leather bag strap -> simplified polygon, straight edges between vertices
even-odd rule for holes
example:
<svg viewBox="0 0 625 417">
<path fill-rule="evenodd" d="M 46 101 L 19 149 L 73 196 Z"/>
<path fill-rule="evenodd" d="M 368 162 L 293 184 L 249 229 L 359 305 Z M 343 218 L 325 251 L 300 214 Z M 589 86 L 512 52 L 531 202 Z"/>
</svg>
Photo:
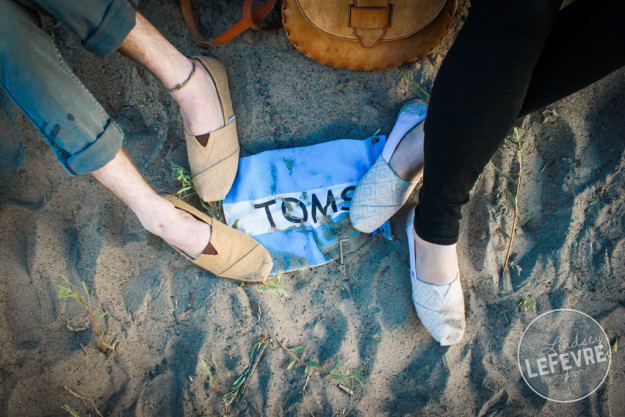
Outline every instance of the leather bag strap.
<svg viewBox="0 0 625 417">
<path fill-rule="evenodd" d="M 391 22 L 393 9 L 392 5 L 386 0 L 356 0 L 355 3 L 349 5 L 349 21 L 348 26 L 353 27 L 355 36 L 360 40 L 362 46 L 366 48 L 372 48 L 384 34 L 386 29 L 391 26 Z"/>
<path fill-rule="evenodd" d="M 243 18 L 236 23 L 221 35 L 212 41 L 205 37 L 200 30 L 198 24 L 191 7 L 190 0 L 180 0 L 181 11 L 186 24 L 192 37 L 199 43 L 205 45 L 222 45 L 228 42 L 246 30 L 250 28 L 262 31 L 269 31 L 276 28 L 261 28 L 257 26 L 257 23 L 267 16 L 274 7 L 276 0 L 267 0 L 257 8 L 252 10 L 252 6 L 253 0 L 245 0 L 243 6 Z"/>
</svg>

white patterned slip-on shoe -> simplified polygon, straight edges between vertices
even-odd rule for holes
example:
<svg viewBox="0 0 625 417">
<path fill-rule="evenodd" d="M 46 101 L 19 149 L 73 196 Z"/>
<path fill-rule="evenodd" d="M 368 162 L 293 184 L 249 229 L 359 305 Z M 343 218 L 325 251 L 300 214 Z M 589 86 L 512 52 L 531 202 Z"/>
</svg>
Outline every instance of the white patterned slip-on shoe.
<svg viewBox="0 0 625 417">
<path fill-rule="evenodd" d="M 407 133 L 425 120 L 427 105 L 419 100 L 414 100 L 407 103 L 402 107 L 392 131 L 389 136 L 383 151 L 374 164 L 359 181 L 352 197 L 350 208 L 350 217 L 353 227 L 364 233 L 370 233 L 379 228 L 403 206 L 413 191 L 420 177 L 413 182 L 404 181 L 396 175 L 389 165 L 392 156 L 398 145 Z"/>
<path fill-rule="evenodd" d="M 410 265 L 410 272 L 412 288 L 412 297 L 417 314 L 423 325 L 442 346 L 447 346 L 460 342 L 463 336 L 466 325 L 465 318 L 465 311 L 462 287 L 460 281 L 459 273 L 454 281 L 445 290 L 445 295 L 443 296 L 436 285 L 419 280 L 416 269 L 415 252 L 414 210 L 411 208 L 407 223 L 407 234 L 409 247 Z"/>
</svg>

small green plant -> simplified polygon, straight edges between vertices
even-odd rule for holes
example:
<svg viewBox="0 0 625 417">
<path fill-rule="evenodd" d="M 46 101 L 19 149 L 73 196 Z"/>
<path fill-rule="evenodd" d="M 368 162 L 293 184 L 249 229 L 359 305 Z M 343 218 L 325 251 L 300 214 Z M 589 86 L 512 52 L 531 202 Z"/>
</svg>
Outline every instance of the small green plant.
<svg viewBox="0 0 625 417">
<path fill-rule="evenodd" d="M 223 400 L 225 409 L 225 414 L 228 415 L 228 407 L 233 404 L 239 395 L 243 395 L 246 389 L 250 379 L 259 363 L 266 349 L 271 343 L 271 339 L 264 335 L 253 347 L 249 354 L 250 362 L 248 366 L 232 385 L 230 391 L 223 396 Z"/>
<path fill-rule="evenodd" d="M 99 348 L 102 353 L 106 353 L 107 350 L 114 351 L 115 347 L 115 343 L 111 346 L 102 340 L 102 335 L 97 320 L 102 318 L 108 313 L 101 311 L 94 313 L 91 303 L 89 292 L 83 280 L 82 284 L 85 295 L 84 299 L 78 292 L 75 286 L 70 282 L 66 276 L 61 275 L 65 282 L 65 286 L 61 285 L 56 285 L 58 299 L 73 299 L 78 303 L 85 307 L 95 326 L 99 340 Z"/>
<path fill-rule="evenodd" d="M 417 94 L 418 98 L 426 103 L 428 103 L 430 98 L 430 94 L 426 91 L 417 83 L 404 72 L 405 71 L 400 70 L 400 72 L 403 78 L 407 81 L 409 85 L 415 89 Z"/>
<path fill-rule="evenodd" d="M 201 356 L 200 359 L 200 363 L 201 367 L 200 371 L 204 374 L 205 374 L 207 379 L 205 380 L 208 382 L 209 388 L 215 389 L 214 390 L 218 393 L 220 393 L 216 386 L 215 379 L 212 369 L 212 365 L 209 361 L 205 361 Z"/>
<path fill-rule="evenodd" d="M 521 138 L 522 133 L 515 126 L 512 138 L 507 136 L 506 140 L 515 146 L 515 150 L 514 154 L 518 165 L 518 172 L 513 176 L 507 174 L 492 163 L 491 164 L 495 171 L 509 182 L 516 188 L 513 195 L 508 188 L 504 188 L 504 193 L 508 202 L 513 210 L 512 224 L 509 233 L 500 228 L 498 230 L 503 236 L 509 238 L 508 246 L 502 271 L 502 275 L 505 274 L 509 266 L 512 270 L 512 264 L 509 264 L 510 257 L 515 235 L 517 229 L 523 226 L 531 220 L 531 216 L 535 208 L 525 213 L 519 213 L 518 201 L 522 178 L 529 172 L 523 171 L 523 156 L 530 146 L 528 145 L 524 147 Z M 517 274 L 520 274 L 521 268 L 515 264 Z"/>
<path fill-rule="evenodd" d="M 519 305 L 522 312 L 525 312 L 534 308 L 534 304 L 532 300 L 528 299 L 524 299 L 519 302 Z"/>
<path fill-rule="evenodd" d="M 283 296 L 288 297 L 288 294 L 284 288 L 281 278 L 281 271 L 278 271 L 272 279 L 268 280 L 263 284 L 264 286 L 259 288 L 258 291 L 273 291 Z"/>
<path fill-rule="evenodd" d="M 67 412 L 73 417 L 80 417 L 76 410 L 73 409 L 67 405 L 64 405 L 62 408 L 63 410 Z"/>
<path fill-rule="evenodd" d="M 240 392 L 243 385 L 247 380 L 248 378 L 245 372 L 241 374 L 233 384 L 230 391 L 224 395 L 223 400 L 226 411 L 226 415 L 227 413 L 228 407 L 232 405 L 238 397 Z"/>
<path fill-rule="evenodd" d="M 514 262 L 510 262 L 510 270 L 516 273 L 518 277 L 519 276 L 520 276 L 522 272 L 522 268 Z"/>
<path fill-rule="evenodd" d="M 230 407 L 240 396 L 244 395 L 250 380 L 267 348 L 273 346 L 287 353 L 292 359 L 286 370 L 290 370 L 297 364 L 305 367 L 305 373 L 316 372 L 322 375 L 328 376 L 335 380 L 348 380 L 350 384 L 349 388 L 343 386 L 339 384 L 339 388 L 353 396 L 353 383 L 358 382 L 361 386 L 370 381 L 363 376 L 363 368 L 353 372 L 344 371 L 348 364 L 348 361 L 341 365 L 339 356 L 330 367 L 324 370 L 317 360 L 309 361 L 305 361 L 303 357 L 306 351 L 305 347 L 300 346 L 289 348 L 279 341 L 268 336 L 262 336 L 249 352 L 249 365 L 239 376 L 231 386 L 230 390 L 222 396 L 226 417 Z M 201 367 L 200 372 L 207 375 L 209 386 L 219 392 L 215 386 L 215 380 L 212 371 L 211 364 L 200 357 L 199 359 Z"/>
<path fill-rule="evenodd" d="M 362 368 L 352 372 L 345 371 L 348 361 L 341 365 L 340 360 L 338 356 L 332 365 L 326 369 L 323 369 L 318 360 L 305 361 L 302 358 L 306 350 L 303 346 L 288 348 L 280 342 L 276 340 L 281 349 L 285 351 L 292 359 L 287 368 L 289 371 L 294 365 L 298 364 L 305 367 L 305 374 L 314 371 L 322 375 L 328 376 L 335 380 L 349 380 L 349 391 L 352 391 L 354 382 L 358 382 L 361 386 L 370 381 L 363 376 L 364 369 Z"/>
<path fill-rule="evenodd" d="M 171 166 L 175 179 L 180 182 L 181 188 L 176 193 L 178 199 L 184 199 L 198 194 L 193 189 L 193 183 L 190 171 L 181 165 L 173 163 Z M 200 202 L 203 208 L 208 212 L 210 216 L 225 223 L 225 221 L 222 215 L 222 201 L 206 203 L 200 198 Z"/>
</svg>

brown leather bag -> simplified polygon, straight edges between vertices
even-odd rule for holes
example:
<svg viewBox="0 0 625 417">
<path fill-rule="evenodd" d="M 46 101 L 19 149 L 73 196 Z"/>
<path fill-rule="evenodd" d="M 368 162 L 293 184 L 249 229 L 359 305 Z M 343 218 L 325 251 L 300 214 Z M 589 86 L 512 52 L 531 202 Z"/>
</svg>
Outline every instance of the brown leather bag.
<svg viewBox="0 0 625 417">
<path fill-rule="evenodd" d="M 327 65 L 344 68 L 363 70 L 381 69 L 414 61 L 428 53 L 440 43 L 450 28 L 456 8 L 456 0 L 282 0 L 282 22 L 287 35 L 296 48 L 310 58 Z M 180 0 L 185 20 L 194 38 L 201 43 L 223 44 L 249 27 L 258 29 L 256 23 L 270 11 L 275 0 L 269 0 L 255 10 L 251 8 L 253 0 L 244 0 L 243 19 L 214 41 L 209 41 L 200 34 L 189 4 L 189 0 Z"/>
<path fill-rule="evenodd" d="M 295 47 L 307 56 L 323 64 L 344 68 L 364 70 L 381 69 L 414 61 L 428 53 L 441 42 L 451 25 L 456 6 L 456 0 L 283 0 L 282 5 L 283 25 L 287 35 Z"/>
</svg>

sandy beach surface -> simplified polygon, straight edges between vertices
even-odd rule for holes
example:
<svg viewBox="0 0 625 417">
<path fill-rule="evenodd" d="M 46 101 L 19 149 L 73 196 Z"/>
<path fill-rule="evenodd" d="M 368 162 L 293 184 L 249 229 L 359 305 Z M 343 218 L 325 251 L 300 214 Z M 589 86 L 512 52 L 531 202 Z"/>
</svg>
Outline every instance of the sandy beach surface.
<svg viewBox="0 0 625 417">
<path fill-rule="evenodd" d="M 488 166 L 464 208 L 458 252 L 467 313 L 467 330 L 461 344 L 441 348 L 420 323 L 412 305 L 405 231 L 406 206 L 392 220 L 394 240 L 372 236 L 345 254 L 344 261 L 281 276 L 288 296 L 217 277 L 192 265 L 161 240 L 147 233 L 130 210 L 89 176 L 69 177 L 38 133 L 4 92 L 0 99 L 0 416 L 68 416 L 67 405 L 83 416 L 126 416 L 224 416 L 223 397 L 251 363 L 250 353 L 264 337 L 307 349 L 300 357 L 329 369 L 339 356 L 343 373 L 361 370 L 368 383 L 354 385 L 351 396 L 337 385 L 349 386 L 349 382 L 307 371 L 272 343 L 267 346 L 243 392 L 227 411 L 231 416 L 539 416 L 625 416 L 625 364 L 621 349 L 614 352 L 608 377 L 595 393 L 578 402 L 559 403 L 540 398 L 523 382 L 517 363 L 517 348 L 524 329 L 540 314 L 560 307 L 581 310 L 599 321 L 613 344 L 625 335 L 625 70 L 620 70 L 599 82 L 518 122 L 527 151 L 524 156 L 524 177 L 518 202 L 522 211 L 533 210 L 531 220 L 516 233 L 511 259 L 518 271 L 501 276 L 512 213 L 503 190 L 512 186 Z M 388 134 L 403 103 L 417 95 L 400 71 L 429 91 L 445 53 L 467 14 L 467 5 L 462 3 L 449 36 L 431 55 L 401 67 L 371 73 L 326 67 L 307 58 L 291 46 L 283 30 L 271 33 L 247 32 L 225 46 L 202 48 L 191 41 L 175 0 L 139 1 L 139 9 L 185 54 L 211 54 L 227 65 L 243 155 L 346 138 L 364 139 L 378 130 Z M 126 133 L 125 146 L 145 177 L 162 194 L 178 190 L 170 164 L 188 165 L 181 121 L 175 104 L 152 75 L 118 54 L 102 59 L 84 51 L 72 33 L 45 17 L 42 26 L 52 35 L 70 66 Z M 81 305 L 57 297 L 56 285 L 63 284 L 63 275 L 80 288 L 82 280 L 91 293 L 91 305 L 108 313 L 98 321 L 106 339 L 117 347 L 108 357 L 99 352 L 97 335 Z M 194 0 L 203 29 L 210 36 L 220 33 L 240 17 L 239 2 Z M 514 147 L 506 144 L 492 162 L 506 172 L 515 172 Z M 215 382 L 210 388 L 200 358 L 210 363 Z"/>
</svg>

